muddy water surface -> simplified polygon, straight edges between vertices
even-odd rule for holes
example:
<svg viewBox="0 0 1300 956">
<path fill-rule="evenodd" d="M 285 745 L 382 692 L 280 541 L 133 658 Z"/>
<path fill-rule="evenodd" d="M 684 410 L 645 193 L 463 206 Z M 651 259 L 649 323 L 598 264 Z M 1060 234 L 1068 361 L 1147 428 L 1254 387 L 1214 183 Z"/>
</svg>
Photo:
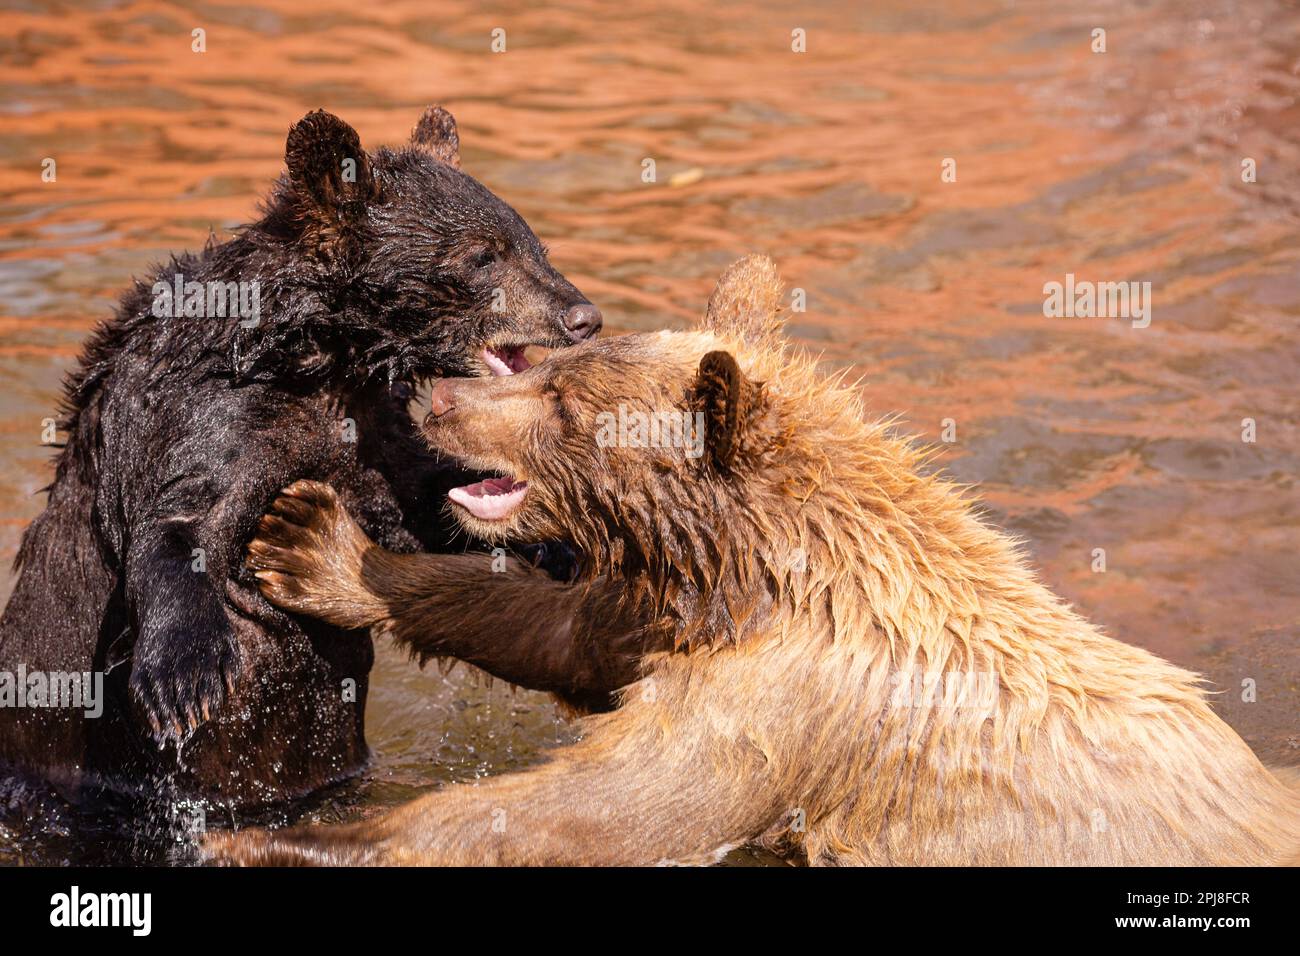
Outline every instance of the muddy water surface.
<svg viewBox="0 0 1300 956">
<path fill-rule="evenodd" d="M 827 3 L 792 14 L 784 3 L 580 2 L 546 4 L 312 2 L 21 4 L 0 21 L 0 557 L 11 560 L 22 528 L 41 509 L 51 453 L 39 441 L 80 343 L 133 273 L 244 222 L 281 166 L 285 129 L 307 110 L 325 106 L 351 122 L 369 145 L 403 140 L 424 104 L 442 102 L 460 119 L 464 167 L 514 204 L 551 246 L 553 259 L 624 331 L 684 325 L 697 316 L 719 269 L 744 251 L 769 252 L 808 302 L 790 331 L 834 368 L 855 368 L 871 406 L 933 442 L 947 437 L 943 466 L 979 488 L 993 517 L 1023 537 L 1047 581 L 1115 635 L 1208 675 L 1225 716 L 1267 760 L 1300 763 L 1300 580 L 1298 544 L 1300 241 L 1300 11 L 1280 3 Z M 381 647 L 368 719 L 376 760 L 366 777 L 316 801 L 310 812 L 326 820 L 373 812 L 438 783 L 522 766 L 571 732 L 545 697 L 415 668 Z M 1151 321 L 1043 317 L 1044 282 L 1078 280 L 1151 282 Z M 0 862 L 185 858 L 156 844 L 95 846 L 58 837 L 57 827 L 0 833 Z M 1107 30 L 1107 53 L 1090 52 L 1093 28 Z M 807 53 L 791 52 L 792 29 L 807 30 Z M 43 158 L 57 160 L 57 182 L 40 181 Z M 506 52 L 490 52 L 492 29 L 505 29 Z M 206 30 L 206 53 L 191 52 L 193 29 Z M 656 183 L 641 182 L 644 158 L 656 160 Z M 1257 441 L 1241 441 L 1245 418 L 1256 421 Z M 956 160 L 956 182 L 940 178 L 946 158 Z M 1241 181 L 1245 158 L 1254 160 L 1257 182 Z M 1255 703 L 1241 700 L 1245 680 L 1258 687 Z"/>
</svg>

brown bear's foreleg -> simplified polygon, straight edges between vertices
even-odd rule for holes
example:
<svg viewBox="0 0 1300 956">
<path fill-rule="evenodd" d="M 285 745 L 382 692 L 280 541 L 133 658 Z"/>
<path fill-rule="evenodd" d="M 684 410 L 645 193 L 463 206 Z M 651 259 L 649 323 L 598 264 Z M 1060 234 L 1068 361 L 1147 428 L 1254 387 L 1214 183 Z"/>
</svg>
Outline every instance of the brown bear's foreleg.
<svg viewBox="0 0 1300 956">
<path fill-rule="evenodd" d="M 647 624 L 648 616 L 628 603 L 621 588 L 601 580 L 575 585 L 564 584 L 510 557 L 481 554 L 442 555 L 393 553 L 374 544 L 351 518 L 329 485 L 301 480 L 283 491 L 249 547 L 249 560 L 267 597 L 278 605 L 346 628 L 369 627 L 389 635 L 423 661 L 431 657 L 457 657 L 511 683 L 556 694 L 584 711 L 608 709 L 612 693 L 636 679 L 640 658 L 648 651 L 668 646 L 668 634 Z"/>
<path fill-rule="evenodd" d="M 769 762 L 752 742 L 698 715 L 679 715 L 681 687 L 660 686 L 659 694 L 642 685 L 630 689 L 628 702 L 614 713 L 593 717 L 588 735 L 536 768 L 468 784 L 449 786 L 368 821 L 339 827 L 298 827 L 286 830 L 211 834 L 203 845 L 207 859 L 242 865 L 637 865 L 714 862 L 728 849 L 757 838 L 779 820 L 783 812 Z M 708 687 L 705 698 L 737 699 L 724 687 Z M 698 674 L 690 683 L 690 694 L 702 680 Z"/>
</svg>

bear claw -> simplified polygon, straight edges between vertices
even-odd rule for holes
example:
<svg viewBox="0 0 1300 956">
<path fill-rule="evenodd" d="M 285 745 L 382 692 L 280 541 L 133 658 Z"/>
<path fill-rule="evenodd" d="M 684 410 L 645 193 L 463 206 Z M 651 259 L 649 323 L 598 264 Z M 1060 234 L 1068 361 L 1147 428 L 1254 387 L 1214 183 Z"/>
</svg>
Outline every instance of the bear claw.
<svg viewBox="0 0 1300 956">
<path fill-rule="evenodd" d="M 217 638 L 197 646 L 192 642 L 170 641 L 168 655 L 147 655 L 133 661 L 129 684 L 132 698 L 143 713 L 159 745 L 163 745 L 171 738 L 184 738 L 213 716 L 234 692 L 236 674 L 238 670 L 238 650 L 230 638 Z"/>
<path fill-rule="evenodd" d="M 247 563 L 263 595 L 272 603 L 287 610 L 316 616 L 345 627 L 351 622 L 332 618 L 339 596 L 356 583 L 360 573 L 360 554 L 372 544 L 361 529 L 356 525 L 330 485 L 302 479 L 285 488 L 259 522 L 257 533 L 248 546 Z"/>
</svg>

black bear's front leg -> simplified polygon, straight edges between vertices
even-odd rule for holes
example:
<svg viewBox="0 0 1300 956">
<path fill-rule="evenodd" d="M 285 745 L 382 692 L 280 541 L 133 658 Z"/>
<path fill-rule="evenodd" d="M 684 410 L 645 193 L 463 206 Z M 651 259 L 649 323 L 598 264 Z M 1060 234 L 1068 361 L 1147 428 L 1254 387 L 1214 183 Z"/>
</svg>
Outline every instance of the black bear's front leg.
<svg viewBox="0 0 1300 956">
<path fill-rule="evenodd" d="M 224 579 L 224 574 L 208 573 L 209 554 L 197 543 L 197 530 L 192 522 L 171 518 L 145 527 L 127 555 L 127 589 L 128 609 L 135 637 L 130 683 L 132 697 L 157 736 L 184 735 L 212 716 L 232 691 L 240 662 L 239 648 L 225 610 L 223 597 L 213 582 Z"/>
</svg>

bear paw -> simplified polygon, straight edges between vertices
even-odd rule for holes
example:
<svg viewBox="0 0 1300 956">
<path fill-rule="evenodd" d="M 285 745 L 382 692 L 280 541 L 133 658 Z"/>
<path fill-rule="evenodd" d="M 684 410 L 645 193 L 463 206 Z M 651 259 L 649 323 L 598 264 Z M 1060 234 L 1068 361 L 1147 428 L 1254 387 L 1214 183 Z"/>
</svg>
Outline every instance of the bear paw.
<svg viewBox="0 0 1300 956">
<path fill-rule="evenodd" d="M 375 602 L 362 583 L 362 560 L 365 552 L 375 546 L 348 513 L 334 489 L 320 481 L 300 480 L 284 489 L 259 524 L 258 532 L 248 548 L 248 562 L 266 598 L 281 608 L 315 617 L 340 627 L 352 628 L 367 625 L 369 618 L 362 612 Z"/>
<path fill-rule="evenodd" d="M 161 747 L 169 737 L 182 738 L 213 717 L 228 697 L 234 693 L 240 658 L 238 645 L 229 625 L 223 621 L 220 625 L 199 629 L 201 640 L 185 626 L 178 627 L 179 634 L 146 632 L 136 643 L 129 682 L 130 691 L 135 705 L 139 707 Z"/>
</svg>

